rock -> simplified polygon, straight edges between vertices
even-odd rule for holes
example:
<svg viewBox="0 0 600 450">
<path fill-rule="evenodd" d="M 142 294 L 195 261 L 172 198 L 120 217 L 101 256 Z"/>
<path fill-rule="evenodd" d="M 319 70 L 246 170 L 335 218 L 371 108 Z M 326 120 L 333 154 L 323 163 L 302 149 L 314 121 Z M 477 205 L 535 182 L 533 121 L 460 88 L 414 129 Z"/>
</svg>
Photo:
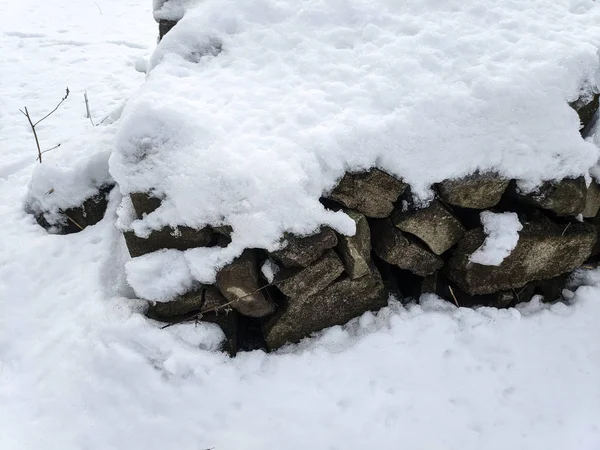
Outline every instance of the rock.
<svg viewBox="0 0 600 450">
<path fill-rule="evenodd" d="M 339 236 L 337 248 L 345 269 L 351 279 L 356 279 L 362 277 L 370 272 L 371 258 L 371 245 L 370 228 L 365 216 L 355 211 L 348 210 L 344 212 L 351 217 L 356 222 L 356 232 L 354 236 Z"/>
<path fill-rule="evenodd" d="M 414 235 L 423 241 L 435 254 L 440 255 L 457 243 L 465 232 L 464 228 L 455 216 L 439 201 L 434 201 L 424 208 L 405 212 L 400 209 L 396 209 L 392 216 L 392 220 L 396 227 L 402 231 Z"/>
<path fill-rule="evenodd" d="M 465 208 L 480 209 L 486 209 L 495 206 L 500 200 L 509 184 L 510 180 L 503 179 L 494 174 L 476 174 L 455 180 L 445 180 L 437 185 L 440 197 L 443 201 L 453 205 Z"/>
<path fill-rule="evenodd" d="M 271 256 L 280 263 L 287 267 L 307 267 L 318 258 L 327 250 L 336 246 L 338 241 L 336 234 L 333 230 L 327 227 L 323 227 L 317 234 L 306 237 L 296 237 L 292 235 L 286 235 L 285 237 L 287 244 L 284 249 L 273 252 Z"/>
<path fill-rule="evenodd" d="M 216 276 L 218 288 L 224 296 L 229 302 L 234 302 L 230 305 L 241 314 L 251 317 L 264 317 L 272 314 L 275 310 L 275 305 L 271 300 L 266 298 L 263 290 L 259 290 L 261 287 L 259 280 L 259 270 L 255 251 L 250 250 L 246 250 L 241 256 L 237 258 L 230 264 L 219 271 Z"/>
<path fill-rule="evenodd" d="M 594 94 L 590 96 L 584 96 L 569 105 L 576 111 L 579 116 L 581 125 L 580 124 L 580 129 L 584 129 L 591 124 L 593 118 L 598 109 L 599 105 L 599 98 L 600 94 Z"/>
<path fill-rule="evenodd" d="M 398 198 L 405 190 L 407 185 L 394 177 L 378 169 L 373 169 L 369 171 L 361 173 L 346 173 L 338 185 L 330 194 L 329 198 L 338 202 L 350 209 L 353 209 L 369 217 L 378 218 L 383 218 L 389 216 L 393 210 L 394 204 Z"/>
<path fill-rule="evenodd" d="M 159 23 L 159 40 L 160 40 L 178 23 L 177 21 L 169 20 L 160 20 Z"/>
<path fill-rule="evenodd" d="M 238 350 L 237 337 L 238 323 L 239 319 L 237 311 L 228 306 L 222 306 L 228 304 L 227 300 L 216 287 L 210 286 L 205 291 L 204 295 L 205 299 L 203 307 L 203 314 L 201 320 L 214 323 L 220 327 L 224 333 L 225 339 L 220 350 L 227 352 L 230 356 L 235 356 Z"/>
<path fill-rule="evenodd" d="M 592 180 L 590 186 L 586 188 L 585 205 L 582 214 L 584 218 L 592 218 L 596 217 L 600 208 L 600 185 L 596 181 Z"/>
<path fill-rule="evenodd" d="M 328 250 L 321 258 L 308 267 L 300 270 L 293 274 L 289 270 L 285 270 L 278 272 L 274 282 L 281 292 L 289 297 L 295 298 L 313 295 L 324 289 L 340 276 L 344 269 L 341 261 L 333 250 Z"/>
<path fill-rule="evenodd" d="M 145 315 L 154 320 L 171 323 L 180 322 L 192 317 L 202 311 L 205 301 L 204 297 L 205 289 L 203 288 L 182 295 L 174 300 L 166 302 L 157 302 L 150 305 Z"/>
<path fill-rule="evenodd" d="M 159 198 L 152 196 L 148 193 L 133 193 L 129 195 L 138 219 L 142 219 L 145 214 L 149 214 L 159 208 L 161 204 L 161 200 Z"/>
<path fill-rule="evenodd" d="M 395 227 L 390 219 L 381 219 L 373 222 L 372 229 L 373 249 L 378 256 L 389 264 L 393 264 L 402 269 L 408 270 L 417 275 L 421 276 L 425 276 L 432 273 L 443 266 L 443 260 L 431 252 L 418 243 L 407 238 L 400 230 Z"/>
<path fill-rule="evenodd" d="M 381 279 L 374 268 L 372 273 L 355 280 L 347 278 L 334 283 L 317 294 L 312 296 L 289 299 L 280 312 L 265 322 L 263 328 L 266 343 L 269 350 L 274 350 L 287 343 L 295 343 L 314 332 L 336 325 L 341 325 L 369 310 L 377 310 L 387 305 L 387 300 Z"/>
<path fill-rule="evenodd" d="M 175 229 L 167 227 L 157 231 L 152 231 L 148 238 L 143 238 L 139 237 L 132 231 L 123 232 L 131 257 L 136 257 L 162 249 L 170 249 L 185 250 L 200 247 L 210 246 L 213 239 L 213 233 L 211 227 L 206 227 L 199 230 L 184 226 Z"/>
<path fill-rule="evenodd" d="M 552 211 L 559 216 L 575 216 L 579 214 L 584 210 L 587 191 L 585 180 L 582 176 L 575 179 L 566 179 L 556 182 L 547 182 L 543 184 L 537 192 L 529 194 L 520 194 L 522 198 L 538 207 Z"/>
<path fill-rule="evenodd" d="M 470 255 L 481 246 L 486 236 L 481 228 L 468 231 L 458 245 L 447 265 L 447 276 L 468 294 L 489 294 L 500 291 L 518 289 L 535 280 L 544 280 L 572 271 L 583 263 L 589 256 L 596 241 L 596 231 L 592 224 L 573 223 L 561 227 L 550 222 L 537 221 L 524 224 L 517 246 L 507 258 L 498 266 L 486 266 L 469 262 Z"/>
</svg>

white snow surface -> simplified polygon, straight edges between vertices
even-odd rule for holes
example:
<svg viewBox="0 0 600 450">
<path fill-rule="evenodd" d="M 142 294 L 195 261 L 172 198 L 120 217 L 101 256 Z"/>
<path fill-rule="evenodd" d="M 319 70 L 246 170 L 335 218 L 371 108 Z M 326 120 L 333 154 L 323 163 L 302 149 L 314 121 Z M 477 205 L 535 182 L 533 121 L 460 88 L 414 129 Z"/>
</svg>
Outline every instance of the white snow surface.
<svg viewBox="0 0 600 450">
<path fill-rule="evenodd" d="M 231 359 L 214 351 L 223 335 L 213 324 L 181 325 L 163 330 L 140 314 L 145 304 L 135 299 L 123 276 L 128 258 L 121 232 L 114 226 L 121 195 L 114 190 L 105 220 L 79 233 L 65 236 L 47 234 L 24 209 L 33 172 L 44 170 L 36 163 L 32 135 L 18 109 L 26 105 L 37 113 L 52 107 L 69 84 L 73 96 L 40 130 L 43 143 L 64 145 L 47 155 L 42 167 L 85 168 L 84 149 L 94 141 L 89 160 L 112 144 L 113 127 L 92 127 L 84 117 L 83 90 L 88 90 L 94 111 L 100 118 L 117 108 L 144 81 L 134 67 L 152 48 L 156 33 L 150 3 L 144 0 L 0 0 L 0 321 L 0 450 L 163 450 L 167 449 L 196 450 L 332 449 L 515 450 L 598 450 L 600 446 L 600 271 L 580 272 L 568 304 L 544 305 L 534 301 L 515 309 L 461 309 L 432 297 L 422 298 L 422 305 L 405 307 L 394 301 L 377 315 L 367 314 L 343 327 L 335 327 L 271 355 L 256 351 Z M 578 20 L 585 22 L 591 2 L 572 2 L 583 14 Z M 543 28 L 563 27 L 556 19 Z M 563 11 L 549 2 L 541 2 L 555 11 Z M 581 27 L 582 40 L 591 31 Z M 437 3 L 422 2 L 424 9 Z"/>
<path fill-rule="evenodd" d="M 430 199 L 432 182 L 489 170 L 520 181 L 520 186 L 532 189 L 544 180 L 587 174 L 599 159 L 598 147 L 580 136 L 578 116 L 568 103 L 599 88 L 600 4 L 590 0 L 343 0 L 258 0 L 193 0 L 172 3 L 185 9 L 182 20 L 165 37 L 151 56 L 147 81 L 127 105 L 109 167 L 123 194 L 151 191 L 165 199 L 163 206 L 138 223 L 125 225 L 141 234 L 168 225 L 231 225 L 234 230 L 231 246 L 187 257 L 191 273 L 202 282 L 213 282 L 216 270 L 249 247 L 276 249 L 284 232 L 309 234 L 325 223 L 346 235 L 354 232 L 352 221 L 342 213 L 328 212 L 317 200 L 332 189 L 346 171 L 359 171 L 376 166 L 407 181 L 418 199 Z"/>
<path fill-rule="evenodd" d="M 470 262 L 483 265 L 499 266 L 511 253 L 516 247 L 519 239 L 519 233 L 523 228 L 516 213 L 509 212 L 501 213 L 494 213 L 490 211 L 484 211 L 480 213 L 480 218 L 486 237 L 482 246 L 475 251 L 469 258 Z"/>
</svg>

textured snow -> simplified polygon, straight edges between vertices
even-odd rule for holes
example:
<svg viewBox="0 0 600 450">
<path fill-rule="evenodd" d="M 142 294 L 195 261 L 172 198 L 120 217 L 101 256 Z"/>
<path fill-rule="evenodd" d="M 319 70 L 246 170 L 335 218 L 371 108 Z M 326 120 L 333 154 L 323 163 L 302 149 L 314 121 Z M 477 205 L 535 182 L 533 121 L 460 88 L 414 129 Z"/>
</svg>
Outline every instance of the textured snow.
<svg viewBox="0 0 600 450">
<path fill-rule="evenodd" d="M 465 1 L 461 0 L 310 0 L 261 0 L 253 3 L 234 0 L 204 0 L 172 3 L 186 6 L 182 20 L 160 43 L 150 59 L 148 79 L 126 108 L 109 169 L 124 194 L 151 190 L 165 198 L 164 205 L 137 224 L 124 224 L 138 232 L 167 225 L 233 225 L 232 245 L 187 257 L 191 273 L 202 282 L 213 282 L 215 270 L 242 252 L 244 247 L 275 249 L 284 231 L 307 234 L 326 224 L 345 234 L 353 234 L 352 221 L 341 213 L 327 212 L 317 199 L 332 189 L 345 171 L 379 167 L 409 182 L 418 199 L 431 198 L 430 184 L 446 179 L 489 170 L 520 181 L 519 185 L 530 190 L 544 180 L 587 174 L 599 159 L 598 147 L 580 136 L 578 116 L 567 103 L 598 89 L 600 26 L 600 5 L 590 0 Z"/>
<path fill-rule="evenodd" d="M 511 253 L 518 244 L 519 236 L 518 232 L 522 230 L 523 226 L 520 222 L 516 213 L 507 212 L 503 213 L 495 213 L 488 211 L 484 211 L 480 213 L 480 217 L 486 236 L 484 243 L 469 258 L 470 262 L 484 265 L 499 266 Z"/>
</svg>

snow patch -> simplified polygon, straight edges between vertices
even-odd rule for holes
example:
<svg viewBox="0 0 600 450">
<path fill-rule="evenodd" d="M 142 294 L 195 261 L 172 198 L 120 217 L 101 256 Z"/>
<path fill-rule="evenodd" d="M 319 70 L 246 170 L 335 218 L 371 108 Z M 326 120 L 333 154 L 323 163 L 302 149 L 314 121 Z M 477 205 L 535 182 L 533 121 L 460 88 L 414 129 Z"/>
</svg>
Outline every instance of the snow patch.
<svg viewBox="0 0 600 450">
<path fill-rule="evenodd" d="M 519 236 L 518 232 L 522 230 L 523 226 L 520 222 L 516 213 L 511 212 L 499 213 L 495 213 L 488 211 L 482 211 L 480 217 L 484 231 L 487 236 L 482 246 L 473 253 L 469 258 L 470 262 L 483 265 L 494 266 L 499 266 L 511 253 L 518 244 Z"/>
</svg>

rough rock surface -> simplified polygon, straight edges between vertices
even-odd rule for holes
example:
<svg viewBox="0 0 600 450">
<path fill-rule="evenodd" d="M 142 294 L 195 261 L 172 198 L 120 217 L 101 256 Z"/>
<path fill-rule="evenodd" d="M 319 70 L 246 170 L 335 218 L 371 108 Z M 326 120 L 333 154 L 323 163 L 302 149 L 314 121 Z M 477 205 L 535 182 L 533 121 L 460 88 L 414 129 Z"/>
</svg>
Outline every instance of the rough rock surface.
<svg viewBox="0 0 600 450">
<path fill-rule="evenodd" d="M 161 204 L 161 200 L 159 198 L 155 197 L 148 193 L 133 193 L 129 195 L 138 219 L 142 219 L 145 214 L 149 214 L 159 208 Z"/>
<path fill-rule="evenodd" d="M 159 23 L 159 40 L 161 40 L 177 23 L 177 21 L 167 20 L 160 20 Z"/>
<path fill-rule="evenodd" d="M 351 209 L 353 209 L 369 217 L 378 218 L 383 218 L 389 216 L 393 209 L 394 203 L 398 198 L 406 189 L 406 184 L 392 176 L 378 169 L 373 169 L 369 171 L 361 173 L 346 173 L 338 185 L 331 193 L 328 197 Z"/>
<path fill-rule="evenodd" d="M 424 276 L 432 273 L 443 266 L 443 260 L 417 243 L 407 238 L 400 230 L 395 227 L 390 219 L 382 219 L 373 222 L 372 232 L 373 248 L 376 254 L 387 263 L 395 265 L 402 269 L 408 270 L 420 276 Z"/>
<path fill-rule="evenodd" d="M 475 174 L 464 178 L 455 180 L 445 180 L 437 185 L 440 197 L 443 201 L 453 205 L 465 208 L 482 209 L 490 208 L 498 204 L 508 185 L 510 180 L 503 179 L 494 174 Z"/>
<path fill-rule="evenodd" d="M 582 214 L 584 218 L 592 218 L 596 217 L 600 208 L 600 185 L 596 181 L 592 180 L 591 185 L 586 189 L 585 206 Z"/>
<path fill-rule="evenodd" d="M 404 232 L 412 234 L 422 240 L 435 254 L 440 255 L 446 251 L 458 242 L 464 233 L 465 229 L 455 216 L 439 201 L 433 201 L 427 207 L 406 212 L 396 208 L 392 216 L 392 220 L 397 228 Z"/>
<path fill-rule="evenodd" d="M 518 289 L 535 280 L 549 279 L 570 271 L 581 265 L 589 256 L 596 241 L 596 231 L 592 225 L 576 223 L 571 224 L 567 227 L 560 227 L 549 222 L 532 222 L 525 224 L 521 232 L 517 246 L 507 258 L 498 266 L 486 266 L 469 262 L 470 255 L 481 246 L 486 236 L 482 229 L 469 230 L 459 244 L 447 266 L 447 276 L 468 294 L 489 294 L 500 291 Z"/>
<path fill-rule="evenodd" d="M 317 259 L 327 250 L 335 247 L 338 241 L 336 234 L 331 228 L 323 227 L 318 233 L 311 236 L 303 237 L 298 237 L 290 235 L 285 236 L 288 245 L 283 249 L 272 253 L 273 258 L 286 267 L 306 267 Z"/>
<path fill-rule="evenodd" d="M 537 206 L 554 212 L 559 216 L 575 216 L 579 214 L 584 210 L 587 191 L 585 180 L 582 176 L 575 179 L 566 179 L 556 182 L 548 182 L 541 186 L 539 190 L 530 194 L 523 195 L 524 199 Z"/>
<path fill-rule="evenodd" d="M 167 302 L 157 302 L 150 305 L 146 313 L 149 318 L 159 321 L 166 322 L 179 322 L 195 315 L 202 311 L 205 301 L 205 289 L 201 288 L 187 293 L 174 300 Z"/>
<path fill-rule="evenodd" d="M 600 94 L 594 94 L 591 99 L 587 98 L 583 98 L 579 99 L 571 104 L 571 107 L 576 110 L 576 111 L 579 116 L 581 124 L 581 129 L 584 130 L 587 126 L 591 124 L 593 118 L 598 109 L 599 105 L 599 100 Z"/>
<path fill-rule="evenodd" d="M 286 305 L 283 305 L 280 312 L 265 322 L 263 328 L 265 339 L 268 349 L 273 350 L 278 348 L 287 343 L 297 342 L 312 333 L 331 326 L 343 324 L 369 310 L 377 310 L 387 305 L 387 300 L 381 279 L 377 271 L 374 268 L 372 273 L 355 280 L 345 279 L 334 283 L 317 294 L 312 296 L 289 299 Z"/>
<path fill-rule="evenodd" d="M 259 270 L 255 251 L 250 250 L 246 250 L 241 256 L 237 258 L 230 264 L 219 271 L 216 278 L 219 289 L 224 296 L 229 302 L 233 302 L 230 306 L 242 314 L 251 317 L 264 317 L 271 314 L 275 311 L 275 306 L 273 302 L 265 296 L 264 290 L 259 290 L 261 287 L 259 280 Z"/>
<path fill-rule="evenodd" d="M 340 276 L 344 269 L 343 265 L 339 258 L 333 250 L 328 250 L 324 255 L 310 266 L 299 270 L 294 273 L 290 273 L 290 270 L 283 270 L 279 272 L 275 278 L 275 284 L 283 294 L 292 298 L 304 297 L 313 295 L 325 288 Z"/>
<path fill-rule="evenodd" d="M 355 211 L 347 210 L 346 213 L 356 222 L 356 232 L 354 236 L 340 236 L 338 239 L 338 252 L 346 270 L 351 279 L 359 278 L 369 273 L 371 262 L 371 238 L 369 225 L 365 216 Z"/>
<path fill-rule="evenodd" d="M 131 257 L 136 257 L 162 249 L 170 249 L 185 250 L 193 248 L 209 246 L 213 239 L 213 231 L 209 226 L 199 230 L 184 226 L 175 229 L 167 227 L 157 231 L 153 231 L 147 238 L 138 237 L 133 231 L 124 232 L 125 240 Z"/>
</svg>

